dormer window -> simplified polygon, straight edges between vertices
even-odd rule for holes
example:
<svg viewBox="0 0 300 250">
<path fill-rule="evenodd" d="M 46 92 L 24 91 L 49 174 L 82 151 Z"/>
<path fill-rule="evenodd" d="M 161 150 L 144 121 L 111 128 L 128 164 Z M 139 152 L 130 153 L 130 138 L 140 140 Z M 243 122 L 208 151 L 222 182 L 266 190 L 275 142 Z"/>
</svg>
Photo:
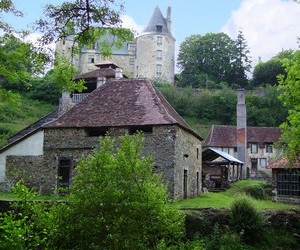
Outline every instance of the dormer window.
<svg viewBox="0 0 300 250">
<path fill-rule="evenodd" d="M 162 31 L 162 25 L 156 25 L 156 32 L 161 33 Z"/>
</svg>

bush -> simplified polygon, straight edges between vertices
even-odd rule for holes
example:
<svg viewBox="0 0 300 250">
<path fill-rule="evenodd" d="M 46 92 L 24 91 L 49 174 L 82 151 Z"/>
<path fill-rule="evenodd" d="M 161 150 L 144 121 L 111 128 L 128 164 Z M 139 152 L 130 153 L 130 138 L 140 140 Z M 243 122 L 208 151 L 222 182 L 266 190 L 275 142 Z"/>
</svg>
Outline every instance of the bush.
<svg viewBox="0 0 300 250">
<path fill-rule="evenodd" d="M 57 225 L 57 231 L 54 244 L 60 249 L 153 249 L 158 246 L 161 248 L 175 246 L 182 242 L 184 230 L 184 217 L 177 207 L 170 203 L 166 188 L 159 176 L 152 172 L 153 163 L 150 156 L 146 157 L 140 154 L 143 143 L 143 137 L 139 134 L 131 136 L 127 135 L 122 137 L 116 142 L 107 135 L 101 142 L 99 150 L 87 158 L 82 160 L 76 168 L 76 175 L 73 180 L 69 202 L 61 205 L 53 217 L 52 225 Z"/>
<path fill-rule="evenodd" d="M 233 202 L 230 209 L 230 219 L 231 225 L 234 231 L 240 235 L 244 242 L 249 243 L 259 242 L 261 239 L 263 231 L 263 228 L 265 224 L 263 216 L 260 213 L 256 208 L 253 202 L 250 197 L 244 196 L 238 196 Z"/>
</svg>

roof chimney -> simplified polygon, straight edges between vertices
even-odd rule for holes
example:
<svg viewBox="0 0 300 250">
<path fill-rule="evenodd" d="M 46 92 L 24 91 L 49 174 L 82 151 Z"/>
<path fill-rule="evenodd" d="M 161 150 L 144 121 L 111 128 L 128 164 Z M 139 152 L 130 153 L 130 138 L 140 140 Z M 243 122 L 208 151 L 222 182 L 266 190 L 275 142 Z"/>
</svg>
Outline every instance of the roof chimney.
<svg viewBox="0 0 300 250">
<path fill-rule="evenodd" d="M 115 71 L 115 79 L 119 79 L 123 78 L 123 75 L 122 68 L 116 68 Z"/>
<path fill-rule="evenodd" d="M 238 89 L 237 92 L 237 108 L 236 106 L 237 114 L 237 157 L 240 161 L 244 162 L 244 170 L 242 174 L 242 178 L 246 178 L 247 160 L 246 153 L 247 155 L 247 126 L 246 122 L 247 118 L 246 113 L 245 94 L 245 90 L 243 89 Z"/>
</svg>

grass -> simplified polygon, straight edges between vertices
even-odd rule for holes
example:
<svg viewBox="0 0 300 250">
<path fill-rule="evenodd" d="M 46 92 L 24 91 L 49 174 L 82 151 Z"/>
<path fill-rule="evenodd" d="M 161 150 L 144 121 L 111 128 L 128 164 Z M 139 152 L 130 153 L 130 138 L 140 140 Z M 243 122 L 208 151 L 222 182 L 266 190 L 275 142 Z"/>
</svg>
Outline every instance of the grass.
<svg viewBox="0 0 300 250">
<path fill-rule="evenodd" d="M 55 105 L 50 104 L 35 100 L 29 99 L 25 97 L 20 97 L 17 104 L 12 105 L 7 101 L 2 101 L 0 108 L 1 113 L 0 114 L 0 148 L 6 144 L 8 138 L 26 127 L 52 111 L 55 109 Z"/>
<path fill-rule="evenodd" d="M 47 195 L 37 195 L 36 200 L 43 201 L 48 201 L 63 200 L 64 198 L 65 197 L 54 194 L 51 194 Z M 5 192 L 0 192 L 0 200 L 9 201 L 19 200 L 18 199 L 18 195 L 13 193 Z"/>
<path fill-rule="evenodd" d="M 207 208 L 211 207 L 216 208 L 229 208 L 231 204 L 238 195 L 243 193 L 243 188 L 251 186 L 263 186 L 265 182 L 250 180 L 243 180 L 233 184 L 231 188 L 223 192 L 214 193 L 210 192 L 205 194 L 201 194 L 199 197 L 191 199 L 180 201 L 176 203 L 181 208 Z M 269 199 L 254 199 L 254 203 L 259 210 L 263 210 L 267 209 L 274 210 L 290 209 L 299 208 L 299 206 L 290 204 L 274 202 Z"/>
</svg>

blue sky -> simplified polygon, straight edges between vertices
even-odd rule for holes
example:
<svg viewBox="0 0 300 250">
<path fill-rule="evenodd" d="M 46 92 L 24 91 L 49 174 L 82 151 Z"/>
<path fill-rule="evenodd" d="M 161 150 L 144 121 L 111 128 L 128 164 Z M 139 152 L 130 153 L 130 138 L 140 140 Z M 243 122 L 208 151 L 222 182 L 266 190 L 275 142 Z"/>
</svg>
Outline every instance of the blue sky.
<svg viewBox="0 0 300 250">
<path fill-rule="evenodd" d="M 300 4 L 296 4 L 291 0 L 159 0 L 119 0 L 119 2 L 124 2 L 125 8 L 123 19 L 125 26 L 129 26 L 139 30 L 145 26 L 155 7 L 159 6 L 164 16 L 169 5 L 172 9 L 172 32 L 176 40 L 176 53 L 178 53 L 180 44 L 184 39 L 193 34 L 199 34 L 203 35 L 209 32 L 226 32 L 231 38 L 236 39 L 237 31 L 242 30 L 250 50 L 254 66 L 258 61 L 258 57 L 265 61 L 274 56 L 283 49 L 298 49 L 297 37 L 300 37 Z M 17 8 L 24 12 L 24 18 L 14 18 L 7 19 L 12 25 L 18 28 L 24 28 L 35 20 L 42 16 L 43 6 L 48 3 L 61 4 L 62 0 L 13 0 Z"/>
</svg>

